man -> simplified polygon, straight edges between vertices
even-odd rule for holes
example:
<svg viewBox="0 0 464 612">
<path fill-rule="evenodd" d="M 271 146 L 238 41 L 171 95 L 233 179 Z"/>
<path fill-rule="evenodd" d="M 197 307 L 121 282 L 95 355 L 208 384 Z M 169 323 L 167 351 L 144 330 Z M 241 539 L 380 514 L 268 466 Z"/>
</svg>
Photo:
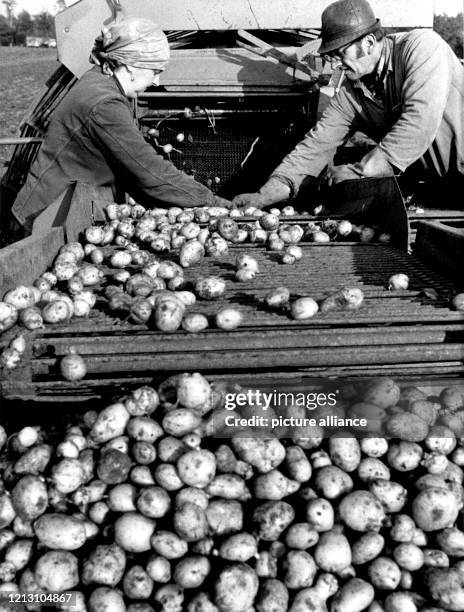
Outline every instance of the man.
<svg viewBox="0 0 464 612">
<path fill-rule="evenodd" d="M 64 192 L 72 182 L 79 181 L 98 186 L 115 186 L 117 182 L 140 202 L 148 206 L 175 206 L 188 207 L 217 204 L 230 207 L 230 202 L 217 197 L 206 187 L 180 171 L 171 163 L 165 160 L 145 141 L 134 120 L 132 102 L 150 85 L 159 85 L 159 76 L 167 66 L 170 53 L 167 39 L 160 27 L 148 19 L 128 18 L 116 21 L 103 29 L 102 35 L 96 39 L 91 58 L 94 64 L 70 90 L 55 110 L 37 158 L 32 165 L 27 179 L 12 208 L 13 216 L 26 231 L 30 231 L 35 218 Z"/>
<path fill-rule="evenodd" d="M 441 188 L 443 180 L 449 189 L 464 186 L 464 68 L 447 43 L 435 32 L 422 29 L 385 36 L 367 0 L 339 0 L 327 6 L 322 15 L 320 55 L 340 66 L 345 78 L 343 84 L 316 125 L 274 171 L 257 193 L 237 195 L 234 200 L 235 205 L 252 205 L 260 208 L 287 200 L 297 195 L 301 187 L 310 179 L 323 176 L 329 186 L 348 180 L 369 177 L 382 177 L 400 173 L 419 162 Z M 336 150 L 354 131 L 361 131 L 378 143 L 358 163 L 338 166 L 330 166 Z"/>
</svg>

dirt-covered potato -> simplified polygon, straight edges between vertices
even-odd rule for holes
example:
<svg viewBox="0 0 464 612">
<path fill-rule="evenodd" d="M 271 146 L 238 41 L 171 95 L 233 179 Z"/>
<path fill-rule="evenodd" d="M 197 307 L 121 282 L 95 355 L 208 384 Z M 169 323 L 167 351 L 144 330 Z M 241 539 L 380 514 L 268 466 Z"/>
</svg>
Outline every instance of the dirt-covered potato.
<svg viewBox="0 0 464 612">
<path fill-rule="evenodd" d="M 254 536 L 245 532 L 232 535 L 223 542 L 219 550 L 219 556 L 224 559 L 230 561 L 245 562 L 252 558 L 257 556 L 257 548 L 258 544 Z"/>
<path fill-rule="evenodd" d="M 46 484 L 43 479 L 33 475 L 27 475 L 20 479 L 13 489 L 11 495 L 11 500 L 16 513 L 23 519 L 27 521 L 33 521 L 45 512 L 48 504 L 48 496 Z"/>
<path fill-rule="evenodd" d="M 452 492 L 444 488 L 431 487 L 421 491 L 415 498 L 412 503 L 412 515 L 418 527 L 427 532 L 434 531 L 438 531 L 452 526 L 456 520 L 459 512 L 459 506 L 455 497 Z"/>
<path fill-rule="evenodd" d="M 368 573 L 371 583 L 376 589 L 393 591 L 397 589 L 401 580 L 401 570 L 397 563 L 388 557 L 378 557 L 368 566 Z"/>
<path fill-rule="evenodd" d="M 190 589 L 195 589 L 201 586 L 208 575 L 211 567 L 209 559 L 205 556 L 195 555 L 183 557 L 176 565 L 173 574 L 175 582 L 183 588 Z"/>
<path fill-rule="evenodd" d="M 216 467 L 216 461 L 214 453 L 205 449 L 194 449 L 183 454 L 177 461 L 177 471 L 182 481 L 188 486 L 193 486 L 199 488 L 204 488 L 211 482 L 215 475 Z"/>
<path fill-rule="evenodd" d="M 293 523 L 286 532 L 285 537 L 285 542 L 288 547 L 291 548 L 304 550 L 312 547 L 319 541 L 319 534 L 309 522 L 304 522 L 302 523 Z"/>
<path fill-rule="evenodd" d="M 260 588 L 255 607 L 257 612 L 286 612 L 288 609 L 289 596 L 287 587 L 279 580 L 270 578 L 261 583 Z"/>
<path fill-rule="evenodd" d="M 361 460 L 361 451 L 358 440 L 354 437 L 346 437 L 346 434 L 332 435 L 329 440 L 329 451 L 330 457 L 334 464 L 345 472 L 352 472 L 357 469 Z"/>
<path fill-rule="evenodd" d="M 464 572 L 455 569 L 431 568 L 426 575 L 426 582 L 431 598 L 440 606 L 446 610 L 460 612 L 464 610 Z"/>
<path fill-rule="evenodd" d="M 407 491 L 403 486 L 396 482 L 381 478 L 377 478 L 369 482 L 369 489 L 381 503 L 387 513 L 393 513 L 399 512 L 404 506 L 407 500 Z"/>
<path fill-rule="evenodd" d="M 99 584 L 109 586 L 115 586 L 119 583 L 123 576 L 126 564 L 126 556 L 122 548 L 115 544 L 108 545 L 99 545 L 92 551 L 90 555 L 83 563 L 82 580 L 83 584 Z"/>
<path fill-rule="evenodd" d="M 257 575 L 249 565 L 241 563 L 237 563 L 229 566 L 222 570 L 215 584 L 215 603 L 222 612 L 242 612 L 251 608 L 257 594 L 259 586 L 259 581 Z"/>
<path fill-rule="evenodd" d="M 126 573 L 123 579 L 122 587 L 125 595 L 132 599 L 148 599 L 153 591 L 154 582 L 142 566 L 138 565 L 133 565 Z"/>
<path fill-rule="evenodd" d="M 371 493 L 367 491 L 360 490 L 347 494 L 341 501 L 338 509 L 341 520 L 349 527 L 354 530 L 363 532 L 372 531 L 379 531 L 386 517 L 384 510 L 379 500 Z"/>
<path fill-rule="evenodd" d="M 44 514 L 34 522 L 34 531 L 36 536 L 43 545 L 52 549 L 71 550 L 75 550 L 81 547 L 86 541 L 86 534 L 85 525 L 83 521 L 76 518 L 59 513 L 52 514 Z"/>
<path fill-rule="evenodd" d="M 276 541 L 280 535 L 292 522 L 295 516 L 295 512 L 292 506 L 286 502 L 282 501 L 270 501 L 257 507 L 253 514 L 253 521 L 258 524 L 258 534 L 260 538 L 266 541 Z"/>
<path fill-rule="evenodd" d="M 320 491 L 323 497 L 330 500 L 335 499 L 349 492 L 353 489 L 353 481 L 349 474 L 340 468 L 334 465 L 330 465 L 317 470 L 315 478 L 315 485 L 318 491 Z"/>
<path fill-rule="evenodd" d="M 150 539 L 155 529 L 155 521 L 137 512 L 125 512 L 114 522 L 114 536 L 116 543 L 128 552 L 145 552 L 151 549 Z"/>
<path fill-rule="evenodd" d="M 208 532 L 208 522 L 207 515 L 203 509 L 195 504 L 190 502 L 184 502 L 181 506 L 176 509 L 174 514 L 173 521 L 174 528 L 178 535 L 186 541 L 189 542 L 195 542 L 207 536 Z"/>
<path fill-rule="evenodd" d="M 35 566 L 34 576 L 39 586 L 48 591 L 59 592 L 72 590 L 79 582 L 78 561 L 76 556 L 71 553 L 66 551 L 55 550 L 46 553 L 39 558 Z"/>
</svg>

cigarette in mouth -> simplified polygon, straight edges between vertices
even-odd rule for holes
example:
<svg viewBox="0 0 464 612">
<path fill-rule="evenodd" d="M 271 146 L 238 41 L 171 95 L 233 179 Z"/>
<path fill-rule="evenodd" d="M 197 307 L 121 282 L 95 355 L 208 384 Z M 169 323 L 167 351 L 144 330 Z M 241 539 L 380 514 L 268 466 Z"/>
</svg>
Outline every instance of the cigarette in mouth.
<svg viewBox="0 0 464 612">
<path fill-rule="evenodd" d="M 344 71 L 341 71 L 341 73 L 339 79 L 335 88 L 335 94 L 338 94 L 340 90 L 344 77 L 345 76 Z"/>
</svg>

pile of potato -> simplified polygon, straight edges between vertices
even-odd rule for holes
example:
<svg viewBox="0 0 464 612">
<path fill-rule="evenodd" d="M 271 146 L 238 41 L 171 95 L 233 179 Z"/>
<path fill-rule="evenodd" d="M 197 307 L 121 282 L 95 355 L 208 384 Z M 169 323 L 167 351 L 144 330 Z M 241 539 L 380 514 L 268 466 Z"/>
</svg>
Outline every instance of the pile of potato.
<svg viewBox="0 0 464 612">
<path fill-rule="evenodd" d="M 369 414 L 370 437 L 356 438 L 353 432 L 327 434 L 319 427 L 281 429 L 280 437 L 258 436 L 250 430 L 235 431 L 231 440 L 222 436 L 226 416 L 236 412 L 224 409 L 226 393 L 240 390 L 221 383 L 210 383 L 197 373 L 173 376 L 157 388 L 141 387 L 100 411 L 76 415 L 64 431 L 45 431 L 39 426 L 26 426 L 16 432 L 0 430 L 2 477 L 0 488 L 0 592 L 76 591 L 77 605 L 60 609 L 95 612 L 182 612 L 308 612 L 371 612 L 464 611 L 464 533 L 462 529 L 464 444 L 464 388 L 456 386 L 444 388 L 438 396 L 428 396 L 416 387 L 401 388 L 388 377 L 343 387 L 335 411 L 337 415 Z M 253 408 L 246 405 L 241 416 L 253 414 Z M 39 610 L 32 603 L 24 609 Z"/>
<path fill-rule="evenodd" d="M 147 210 L 132 200 L 129 204 L 110 204 L 107 208 L 108 224 L 86 228 L 83 242 L 68 243 L 61 248 L 50 270 L 42 274 L 31 286 L 21 285 L 7 292 L 0 303 L 0 334 L 17 324 L 31 331 L 39 329 L 48 323 L 65 323 L 71 319 L 88 317 L 99 299 L 101 306 L 138 324 L 150 323 L 154 328 L 164 332 L 174 331 L 180 328 L 193 333 L 203 331 L 211 324 L 204 315 L 187 313 L 197 299 L 214 300 L 224 296 L 226 284 L 222 278 L 213 276 L 198 279 L 194 287 L 188 287 L 184 270 L 199 262 L 204 256 L 220 257 L 228 253 L 229 245 L 250 241 L 257 244 L 267 244 L 270 251 L 282 251 L 282 262 L 291 264 L 302 258 L 302 249 L 296 244 L 305 239 L 323 242 L 351 235 L 355 230 L 349 221 L 324 221 L 319 224 L 309 222 L 305 227 L 280 223 L 277 209 L 273 212 L 254 211 L 258 217 L 254 225 L 239 224 L 229 215 L 234 212 L 219 207 L 184 210 L 180 208 Z M 257 261 L 248 255 L 237 257 L 235 281 L 246 282 L 259 273 Z M 226 312 L 218 311 L 212 320 L 216 327 L 228 330 L 236 328 L 243 319 L 238 309 L 228 308 Z M 8 346 L 1 356 L 1 364 L 8 369 L 16 367 L 22 355 L 15 346 Z M 368 241 L 375 236 L 372 229 L 364 237 L 361 230 L 361 240 Z M 290 207 L 282 210 L 282 217 L 296 212 Z"/>
</svg>

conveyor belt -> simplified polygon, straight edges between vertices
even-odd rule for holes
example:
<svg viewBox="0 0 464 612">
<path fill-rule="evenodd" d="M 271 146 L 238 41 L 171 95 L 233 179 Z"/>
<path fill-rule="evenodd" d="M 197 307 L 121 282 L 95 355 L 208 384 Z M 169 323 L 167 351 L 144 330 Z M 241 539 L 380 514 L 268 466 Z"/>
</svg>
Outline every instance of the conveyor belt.
<svg viewBox="0 0 464 612">
<path fill-rule="evenodd" d="M 236 306 L 244 315 L 243 325 L 231 333 L 212 328 L 196 335 L 180 331 L 167 334 L 122 320 L 106 312 L 103 299 L 88 320 L 50 326 L 34 334 L 30 346 L 30 357 L 22 371 L 14 373 L 14 379 L 3 382 L 3 392 L 15 394 L 71 396 L 77 392 L 85 396 L 111 384 L 140 384 L 171 372 L 198 370 L 222 376 L 270 372 L 285 376 L 297 372 L 305 376 L 376 375 L 385 371 L 404 374 L 452 376 L 462 374 L 464 361 L 464 314 L 450 309 L 449 301 L 454 292 L 452 283 L 429 269 L 414 257 L 388 246 L 379 245 L 315 244 L 303 246 L 303 259 L 291 266 L 279 263 L 280 255 L 256 246 L 232 247 L 227 256 L 217 260 L 208 257 L 185 273 L 191 283 L 199 276 L 218 275 L 227 281 L 227 290 L 223 299 L 214 302 L 198 301 L 188 312 L 200 312 L 211 318 L 224 305 Z M 269 290 L 280 285 L 288 287 L 293 297 L 309 295 L 319 300 L 344 286 L 362 287 L 366 300 L 358 311 L 320 314 L 306 321 L 295 321 L 286 313 L 269 312 L 263 305 L 263 299 Z M 71 343 L 85 359 L 88 369 L 88 376 L 76 386 L 63 382 L 57 370 L 59 360 Z M 242 284 L 234 279 L 236 256 L 245 249 L 259 260 L 260 272 L 253 280 Z M 407 273 L 410 278 L 410 288 L 406 291 L 386 291 L 388 277 L 397 272 Z"/>
</svg>

